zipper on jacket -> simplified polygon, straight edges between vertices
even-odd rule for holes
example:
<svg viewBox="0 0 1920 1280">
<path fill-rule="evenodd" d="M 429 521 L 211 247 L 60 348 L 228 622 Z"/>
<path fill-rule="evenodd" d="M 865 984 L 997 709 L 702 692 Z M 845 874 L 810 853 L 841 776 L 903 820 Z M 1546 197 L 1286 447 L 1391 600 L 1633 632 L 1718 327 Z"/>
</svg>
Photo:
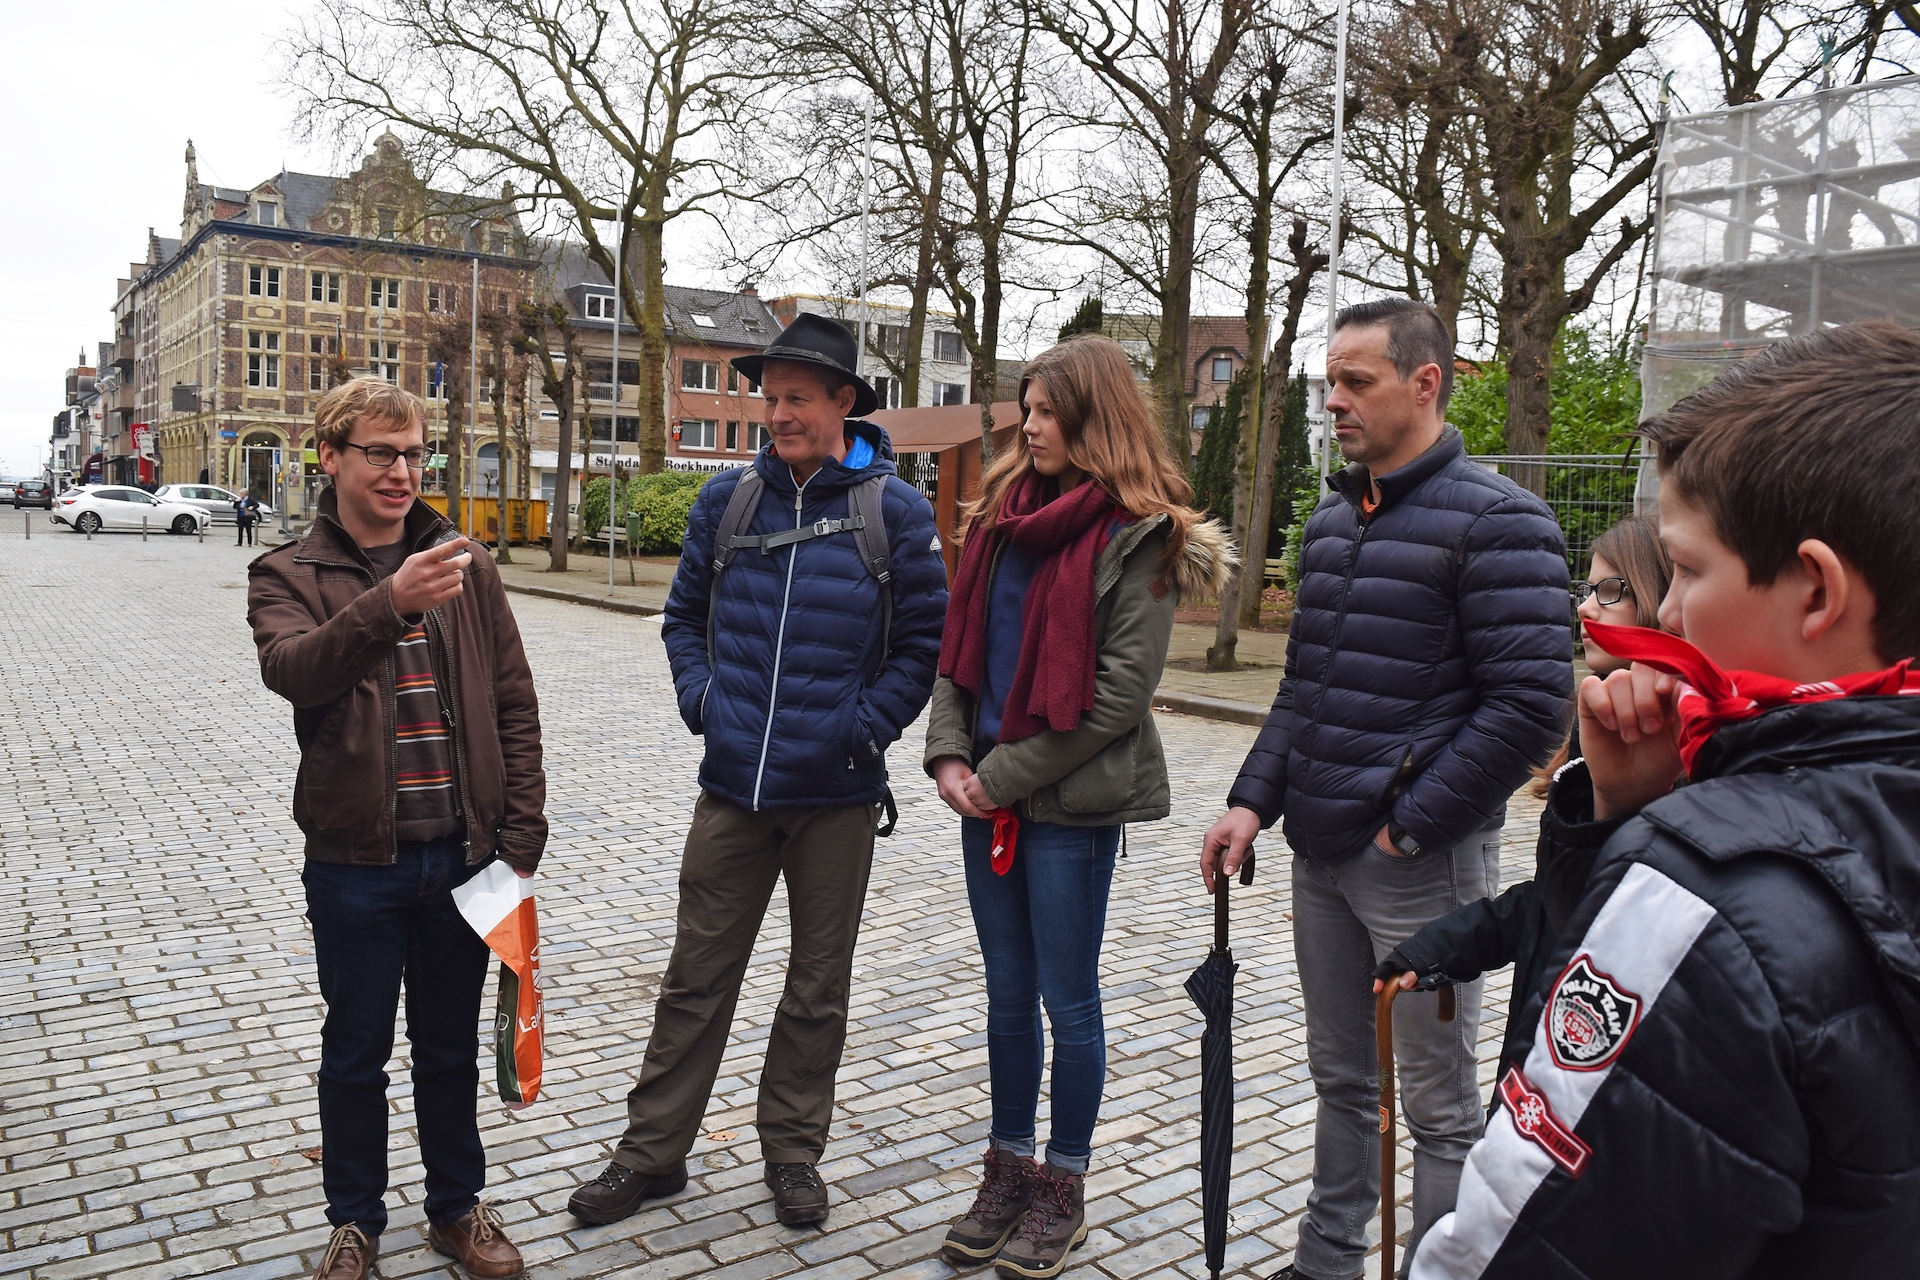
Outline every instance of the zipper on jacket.
<svg viewBox="0 0 1920 1280">
<path fill-rule="evenodd" d="M 1357 567 L 1358 558 L 1371 525 L 1371 519 L 1361 519 L 1358 536 L 1354 540 L 1340 595 L 1341 605 L 1334 632 L 1329 644 L 1325 672 L 1320 687 L 1320 697 L 1316 704 L 1313 723 L 1316 742 L 1320 723 L 1319 713 L 1331 681 L 1333 664 L 1340 650 L 1340 642 L 1348 612 L 1348 602 Z"/>
<path fill-rule="evenodd" d="M 450 653 L 446 662 L 447 677 L 443 687 L 436 674 L 436 694 L 442 714 L 448 722 L 450 752 L 454 767 L 456 793 L 462 809 L 464 863 L 471 863 L 474 810 L 468 792 L 467 770 L 461 756 L 461 735 L 457 718 L 451 706 L 458 699 Z M 429 654 L 431 662 L 438 666 L 439 651 L 446 646 L 437 608 L 425 614 L 430 644 Z M 397 818 L 397 786 L 395 800 Z"/>
<path fill-rule="evenodd" d="M 763 736 L 763 742 L 756 773 L 752 806 L 753 811 L 759 812 L 765 765 L 770 745 L 772 719 L 775 712 L 784 640 L 784 630 L 790 601 L 791 583 L 800 543 L 795 543 L 789 549 L 789 563 L 787 567 L 780 620 L 776 637 L 776 646 L 769 695 L 769 704 Z M 795 528 L 800 528 L 805 482 L 797 487 L 794 506 Z"/>
</svg>

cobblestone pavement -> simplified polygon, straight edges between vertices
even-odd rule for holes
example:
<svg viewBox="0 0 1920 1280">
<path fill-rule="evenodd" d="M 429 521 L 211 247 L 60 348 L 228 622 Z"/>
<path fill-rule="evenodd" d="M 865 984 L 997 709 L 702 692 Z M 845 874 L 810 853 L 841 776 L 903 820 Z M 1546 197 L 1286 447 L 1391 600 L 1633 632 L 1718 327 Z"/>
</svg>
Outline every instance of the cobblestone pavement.
<svg viewBox="0 0 1920 1280">
<path fill-rule="evenodd" d="M 0 1041 L 9 1078 L 0 1100 L 0 1272 L 38 1277 L 296 1276 L 310 1271 L 324 1238 L 314 1086 L 320 1015 L 288 806 L 296 755 L 286 706 L 261 688 L 243 615 L 246 552 L 217 541 L 74 536 L 41 528 L 0 541 L 0 847 L 9 888 L 0 907 Z M 550 1009 L 545 1096 L 516 1116 L 482 1099 L 494 1195 L 538 1277 L 938 1277 L 953 1274 L 933 1256 L 944 1222 L 966 1205 L 988 1116 L 981 984 L 955 851 L 955 824 L 917 774 L 917 727 L 895 753 L 900 831 L 881 845 L 858 956 L 852 1026 L 826 1174 L 836 1201 L 826 1231 L 775 1224 L 751 1126 L 757 1067 L 781 981 L 786 917 L 778 900 L 764 931 L 686 1193 L 611 1227 L 584 1227 L 563 1211 L 572 1187 L 600 1167 L 649 1026 L 652 998 L 670 948 L 675 871 L 694 794 L 697 746 L 674 717 L 657 622 L 554 601 L 515 596 L 544 705 L 554 834 L 539 893 Z M 1094 1229 L 1069 1274 L 1106 1277 L 1201 1276 L 1197 1176 L 1198 1019 L 1179 983 L 1205 953 L 1210 913 L 1190 869 L 1195 849 L 1253 735 L 1249 727 L 1163 716 L 1178 805 L 1170 821 L 1134 828 L 1116 879 L 1104 963 L 1111 1073 L 1088 1192 Z M 1306 1190 L 1311 1124 L 1282 862 L 1270 855 L 1264 880 L 1234 898 L 1240 978 L 1238 1144 L 1230 1273 L 1262 1277 L 1286 1259 Z M 457 1274 L 426 1246 L 403 1040 L 394 1072 L 394 1216 L 378 1267 L 385 1278 Z M 1490 1073 L 1501 1021 L 1490 1016 L 1483 1032 L 1483 1074 Z M 1530 858 L 1531 839 L 1508 840 L 1508 875 Z M 1530 830 L 1536 810 L 1516 808 L 1509 831 Z"/>
</svg>

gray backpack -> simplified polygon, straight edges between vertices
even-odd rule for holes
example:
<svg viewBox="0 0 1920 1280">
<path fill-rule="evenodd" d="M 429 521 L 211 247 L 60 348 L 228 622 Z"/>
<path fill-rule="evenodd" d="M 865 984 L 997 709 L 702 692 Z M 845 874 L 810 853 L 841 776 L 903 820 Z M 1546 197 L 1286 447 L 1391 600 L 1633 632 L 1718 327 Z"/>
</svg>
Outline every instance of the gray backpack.
<svg viewBox="0 0 1920 1280">
<path fill-rule="evenodd" d="M 889 648 L 892 606 L 889 551 L 882 504 L 887 478 L 884 474 L 863 480 L 851 490 L 848 518 L 825 520 L 768 535 L 744 535 L 740 532 L 750 523 L 766 485 L 755 467 L 745 467 L 717 526 L 714 537 L 707 634 L 707 647 L 710 669 L 717 665 L 716 628 L 719 579 L 739 551 L 755 547 L 765 556 L 777 548 L 845 532 L 853 533 L 860 559 L 878 585 L 882 609 L 882 639 L 879 662 L 883 665 Z"/>
</svg>

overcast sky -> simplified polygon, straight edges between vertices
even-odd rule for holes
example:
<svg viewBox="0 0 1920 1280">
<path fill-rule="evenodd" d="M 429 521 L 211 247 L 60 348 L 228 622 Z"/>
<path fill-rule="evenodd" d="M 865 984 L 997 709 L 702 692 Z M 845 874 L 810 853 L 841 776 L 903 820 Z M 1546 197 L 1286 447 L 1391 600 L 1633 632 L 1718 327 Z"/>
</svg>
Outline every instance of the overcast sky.
<svg viewBox="0 0 1920 1280">
<path fill-rule="evenodd" d="M 327 173 L 343 167 L 324 147 L 307 147 L 290 136 L 290 106 L 270 82 L 278 61 L 273 42 L 291 23 L 283 4 L 253 0 L 99 0 L 81 6 L 9 4 L 0 13 L 0 108 L 7 126 L 0 142 L 0 170 L 10 177 L 0 194 L 0 467 L 0 474 L 37 472 L 45 461 L 51 417 L 63 404 L 63 373 L 85 349 L 90 364 L 97 343 L 110 337 L 115 282 L 145 253 L 147 228 L 177 236 L 184 186 L 184 149 L 194 140 L 202 181 L 247 189 L 282 168 Z M 674 274 L 680 284 L 719 285 L 714 281 Z"/>
</svg>

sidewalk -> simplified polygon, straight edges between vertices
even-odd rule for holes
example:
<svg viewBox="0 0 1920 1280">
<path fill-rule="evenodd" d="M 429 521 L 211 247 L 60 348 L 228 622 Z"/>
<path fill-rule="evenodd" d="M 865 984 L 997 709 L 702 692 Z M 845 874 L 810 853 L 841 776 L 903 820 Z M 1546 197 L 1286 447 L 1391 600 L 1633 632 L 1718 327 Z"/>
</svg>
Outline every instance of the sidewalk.
<svg viewBox="0 0 1920 1280">
<path fill-rule="evenodd" d="M 1263 723 L 1275 693 L 1284 664 L 1287 635 L 1283 632 L 1241 632 L 1236 651 L 1242 669 L 1227 674 L 1205 671 L 1205 655 L 1215 636 L 1212 624 L 1176 623 L 1169 652 L 1169 663 L 1156 693 L 1156 710 L 1256 726 Z M 499 566 L 502 580 L 509 591 L 644 616 L 655 615 L 662 611 L 676 563 L 662 556 L 615 564 L 613 590 L 609 593 L 605 559 L 572 555 L 566 573 L 548 572 L 546 551 L 536 548 L 514 549 L 515 563 Z"/>
</svg>

